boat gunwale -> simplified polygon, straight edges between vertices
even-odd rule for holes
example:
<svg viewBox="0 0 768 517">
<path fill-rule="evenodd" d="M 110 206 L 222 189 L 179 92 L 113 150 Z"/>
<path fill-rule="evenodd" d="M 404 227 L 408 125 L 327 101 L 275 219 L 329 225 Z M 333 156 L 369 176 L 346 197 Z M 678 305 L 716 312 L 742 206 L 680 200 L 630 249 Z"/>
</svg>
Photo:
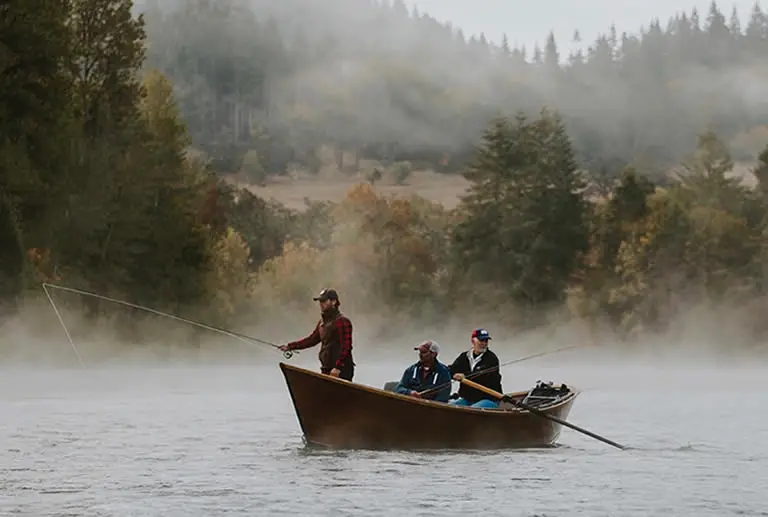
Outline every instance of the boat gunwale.
<svg viewBox="0 0 768 517">
<path fill-rule="evenodd" d="M 297 366 L 288 364 L 281 361 L 279 365 L 284 374 L 286 369 L 296 372 L 309 375 L 318 379 L 341 384 L 349 388 L 361 390 L 374 395 L 387 397 L 418 405 L 473 414 L 496 415 L 506 418 L 532 414 L 529 410 L 520 408 L 474 408 L 470 406 L 461 406 L 444 402 L 422 399 L 411 396 L 389 391 L 371 386 L 346 380 Z M 562 406 L 573 402 L 577 396 L 581 394 L 581 390 L 568 384 L 569 393 L 560 399 L 556 403 L 534 407 L 537 411 L 547 413 L 553 411 Z M 530 392 L 530 389 L 503 394 L 510 397 L 523 396 Z M 292 399 L 294 406 L 296 405 L 290 383 L 286 380 L 286 384 Z M 299 424 L 303 428 L 300 415 Z"/>
</svg>

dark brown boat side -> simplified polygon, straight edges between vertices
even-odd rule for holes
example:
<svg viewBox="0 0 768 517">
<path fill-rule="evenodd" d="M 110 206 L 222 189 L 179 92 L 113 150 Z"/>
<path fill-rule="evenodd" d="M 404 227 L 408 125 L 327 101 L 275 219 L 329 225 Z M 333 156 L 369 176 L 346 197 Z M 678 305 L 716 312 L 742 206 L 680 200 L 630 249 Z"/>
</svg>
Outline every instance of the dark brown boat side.
<svg viewBox="0 0 768 517">
<path fill-rule="evenodd" d="M 494 449 L 546 447 L 552 446 L 559 437 L 562 425 L 518 408 L 498 410 L 478 409 L 419 399 L 347 381 L 281 362 L 280 365 L 305 439 L 308 444 L 336 448 L 391 449 Z M 552 405 L 537 408 L 547 414 L 565 420 L 579 391 L 572 390 Z M 519 400 L 523 398 L 528 392 L 518 392 L 509 395 Z"/>
</svg>

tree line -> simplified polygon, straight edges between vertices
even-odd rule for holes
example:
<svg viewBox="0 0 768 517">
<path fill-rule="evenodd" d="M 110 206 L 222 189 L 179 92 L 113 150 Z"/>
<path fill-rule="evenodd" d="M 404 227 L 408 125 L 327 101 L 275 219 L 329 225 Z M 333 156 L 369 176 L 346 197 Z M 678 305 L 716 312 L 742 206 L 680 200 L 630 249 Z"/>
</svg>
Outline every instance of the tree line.
<svg viewBox="0 0 768 517">
<path fill-rule="evenodd" d="M 473 313 L 491 317 L 500 324 L 523 329 L 543 324 L 553 312 L 586 321 L 630 339 L 639 333 L 663 331 L 693 305 L 736 309 L 750 339 L 763 337 L 768 239 L 768 146 L 754 156 L 753 186 L 732 175 L 734 158 L 727 142 L 714 130 L 700 131 L 696 148 L 677 164 L 675 175 L 660 185 L 637 169 L 627 165 L 596 195 L 563 115 L 552 107 L 488 117 L 462 172 L 472 185 L 455 210 L 419 197 L 397 198 L 380 195 L 372 184 L 357 184 L 341 202 L 309 203 L 304 211 L 292 210 L 225 182 L 207 162 L 189 150 L 192 144 L 173 84 L 165 74 L 147 65 L 147 39 L 144 16 L 133 16 L 131 0 L 13 0 L 3 9 L 0 30 L 6 58 L 0 70 L 0 287 L 5 309 L 11 313 L 24 300 L 41 295 L 40 281 L 53 281 L 222 325 L 268 322 L 276 315 L 312 310 L 309 294 L 331 284 L 344 293 L 344 307 L 358 317 L 377 313 L 390 321 L 406 317 L 428 326 Z M 77 301 L 89 319 L 116 311 L 90 298 Z M 130 314 L 124 328 L 133 329 L 136 315 Z"/>
<path fill-rule="evenodd" d="M 148 15 L 148 62 L 171 78 L 194 145 L 210 157 L 217 172 L 239 172 L 245 156 L 252 150 L 247 166 L 256 182 L 298 166 L 308 171 L 318 170 L 317 149 L 325 144 L 339 150 L 338 168 L 355 170 L 360 157 L 391 163 L 407 161 L 443 172 L 459 172 L 466 166 L 489 118 L 523 111 L 534 115 L 544 104 L 562 114 L 580 163 L 595 176 L 616 176 L 627 164 L 663 183 L 663 172 L 677 163 L 695 147 L 695 135 L 706 129 L 714 131 L 732 148 L 735 160 L 752 160 L 768 137 L 768 109 L 762 85 L 768 80 L 768 18 L 757 2 L 744 23 L 739 12 L 723 13 L 714 0 L 706 13 L 680 13 L 667 21 L 651 20 L 635 33 L 619 33 L 613 26 L 587 46 L 576 29 L 572 42 L 557 42 L 552 33 L 535 48 L 511 47 L 506 37 L 498 45 L 481 36 L 466 37 L 462 31 L 406 6 L 402 0 L 385 1 L 235 0 L 223 3 L 199 0 L 171 3 L 146 0 L 139 9 Z M 343 149 L 358 156 L 354 163 L 343 164 Z"/>
</svg>

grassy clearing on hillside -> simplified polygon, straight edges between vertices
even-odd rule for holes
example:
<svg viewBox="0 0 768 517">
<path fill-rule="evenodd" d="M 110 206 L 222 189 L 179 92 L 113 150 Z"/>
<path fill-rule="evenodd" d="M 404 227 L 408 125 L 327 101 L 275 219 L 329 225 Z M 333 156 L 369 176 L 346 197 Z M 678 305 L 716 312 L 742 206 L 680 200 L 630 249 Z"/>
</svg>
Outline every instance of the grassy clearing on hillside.
<svg viewBox="0 0 768 517">
<path fill-rule="evenodd" d="M 293 209 L 304 209 L 304 198 L 314 201 L 340 201 L 351 187 L 367 180 L 362 177 L 339 176 L 331 179 L 305 178 L 298 179 L 282 178 L 271 180 L 266 186 L 244 185 L 257 195 L 267 199 L 272 198 Z M 406 197 L 416 194 L 432 201 L 441 203 L 448 208 L 454 208 L 459 202 L 459 197 L 467 190 L 468 182 L 460 176 L 446 176 L 427 171 L 415 171 L 411 179 L 404 185 L 388 184 L 384 181 L 375 183 L 375 189 L 379 194 Z"/>
<path fill-rule="evenodd" d="M 341 201 L 351 187 L 360 183 L 373 183 L 378 195 L 405 197 L 417 195 L 441 204 L 450 209 L 458 205 L 460 196 L 466 192 L 470 183 L 459 174 L 440 174 L 433 171 L 415 168 L 398 181 L 398 168 L 403 166 L 410 171 L 412 165 L 407 162 L 393 164 L 388 167 L 379 162 L 371 160 L 356 160 L 354 154 L 345 153 L 341 169 L 335 161 L 333 150 L 323 149 L 317 153 L 322 165 L 319 172 L 315 175 L 302 170 L 293 170 L 284 176 L 269 176 L 263 185 L 258 185 L 249 181 L 243 172 L 230 176 L 229 180 L 263 198 L 268 199 L 272 198 L 290 208 L 302 210 L 305 206 L 305 198 L 311 201 Z M 376 171 L 381 173 L 380 177 L 373 180 Z"/>
<path fill-rule="evenodd" d="M 249 184 L 238 176 L 231 176 L 230 180 L 239 186 L 247 188 L 257 195 L 266 199 L 273 199 L 292 209 L 303 210 L 305 206 L 305 198 L 311 201 L 341 201 L 350 188 L 357 184 L 368 182 L 369 172 L 364 169 L 357 173 L 343 173 L 332 167 L 326 167 L 316 176 L 297 174 L 280 177 L 270 177 L 265 186 Z M 386 175 L 374 185 L 377 193 L 381 195 L 403 197 L 418 195 L 431 201 L 440 203 L 449 209 L 456 207 L 469 186 L 469 182 L 461 176 L 440 174 L 427 170 L 413 171 L 404 184 L 398 185 L 390 176 Z M 733 175 L 741 177 L 746 185 L 752 186 L 756 183 L 750 172 L 752 164 L 738 163 L 734 168 Z"/>
</svg>

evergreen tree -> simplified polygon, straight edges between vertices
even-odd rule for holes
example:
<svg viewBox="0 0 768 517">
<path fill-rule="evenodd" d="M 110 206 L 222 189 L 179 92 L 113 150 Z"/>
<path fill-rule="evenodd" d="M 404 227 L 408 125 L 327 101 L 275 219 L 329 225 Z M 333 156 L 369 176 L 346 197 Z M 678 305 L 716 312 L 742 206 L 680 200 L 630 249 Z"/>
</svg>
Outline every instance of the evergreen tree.
<svg viewBox="0 0 768 517">
<path fill-rule="evenodd" d="M 86 275 L 90 284 L 104 292 L 109 284 L 122 284 L 126 290 L 125 265 L 119 248 L 123 236 L 131 230 L 131 214 L 140 201 L 139 184 L 131 172 L 142 160 L 137 145 L 143 137 L 139 109 L 139 103 L 143 92 L 138 75 L 143 65 L 145 36 L 143 17 L 132 17 L 132 0 L 73 0 L 71 17 L 68 23 L 72 40 L 72 50 L 68 58 L 76 136 L 69 177 L 70 195 L 66 210 L 66 230 L 60 233 L 61 258 L 65 265 Z"/>
<path fill-rule="evenodd" d="M 758 156 L 758 165 L 753 169 L 753 173 L 758 183 L 758 187 L 763 195 L 768 199 L 768 145 L 765 147 Z"/>
<path fill-rule="evenodd" d="M 456 229 L 454 236 L 459 270 L 465 271 L 469 280 L 498 286 L 513 300 L 531 308 L 561 301 L 570 277 L 587 248 L 586 205 L 581 195 L 584 184 L 578 173 L 571 146 L 562 122 L 557 115 L 544 110 L 539 119 L 532 121 L 520 113 L 514 121 L 504 118 L 499 119 L 485 132 L 483 144 L 466 176 L 472 183 L 468 194 L 462 201 L 463 219 Z"/>
<path fill-rule="evenodd" d="M 61 192 L 62 164 L 66 147 L 69 93 L 62 65 L 69 48 L 68 34 L 66 25 L 69 5 L 65 0 L 7 0 L 0 8 L 0 296 L 15 296 L 21 292 L 26 248 L 50 246 L 50 236 L 55 234 L 55 226 L 49 224 L 57 195 Z"/>
<path fill-rule="evenodd" d="M 146 135 L 141 146 L 145 160 L 140 166 L 141 185 L 137 185 L 132 228 L 126 232 L 122 259 L 126 265 L 126 273 L 131 282 L 133 295 L 169 305 L 178 312 L 181 308 L 203 302 L 207 294 L 205 280 L 211 259 L 210 254 L 213 244 L 212 235 L 202 223 L 201 214 L 206 192 L 206 175 L 186 159 L 185 152 L 188 142 L 186 130 L 180 121 L 171 85 L 163 75 L 153 70 L 144 80 L 146 94 L 140 104 Z"/>
</svg>

